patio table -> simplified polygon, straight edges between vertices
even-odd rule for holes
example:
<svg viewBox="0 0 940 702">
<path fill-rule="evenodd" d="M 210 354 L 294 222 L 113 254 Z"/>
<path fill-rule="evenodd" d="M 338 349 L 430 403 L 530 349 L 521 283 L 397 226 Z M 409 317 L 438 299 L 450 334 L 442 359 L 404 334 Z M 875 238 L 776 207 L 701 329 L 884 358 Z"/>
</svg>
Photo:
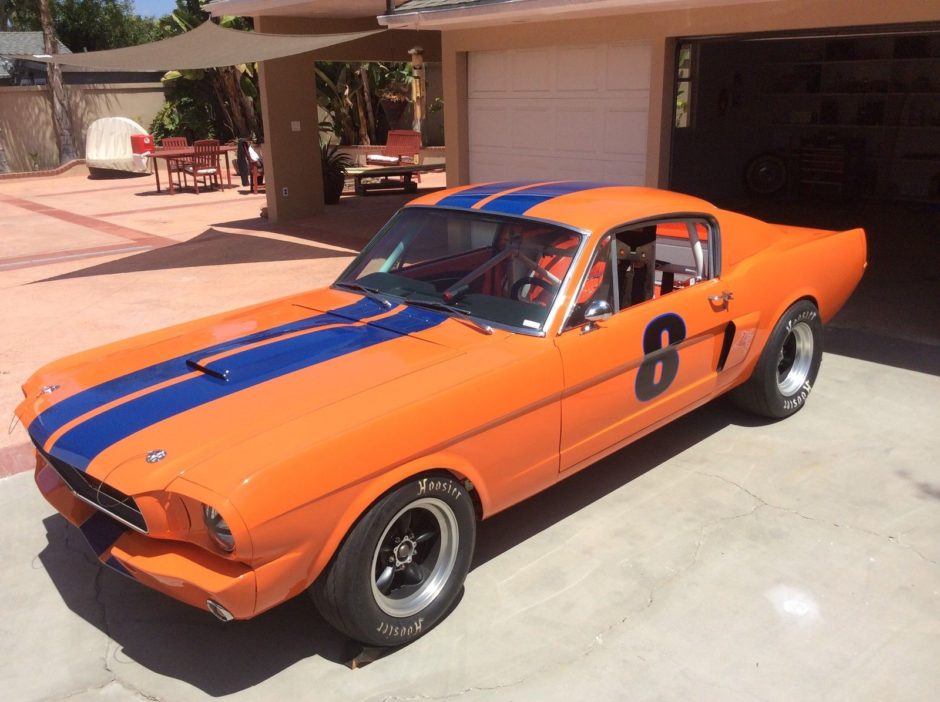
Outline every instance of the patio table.
<svg viewBox="0 0 940 702">
<path fill-rule="evenodd" d="M 174 193 L 174 186 L 170 162 L 174 160 L 186 160 L 194 154 L 194 146 L 186 147 L 158 148 L 150 155 L 155 159 L 154 168 L 157 192 L 161 192 L 161 187 L 159 173 L 159 164 L 156 159 L 164 159 L 167 164 L 167 179 L 169 183 L 169 193 Z M 224 154 L 226 165 L 225 170 L 228 187 L 232 185 L 231 178 L 230 159 L 229 154 L 235 151 L 237 147 L 233 145 L 219 145 L 218 154 Z"/>
<path fill-rule="evenodd" d="M 368 190 L 403 189 L 407 193 L 413 193 L 417 191 L 417 183 L 412 180 L 413 176 L 421 173 L 446 170 L 445 162 L 428 164 L 410 164 L 387 167 L 357 167 L 347 168 L 345 172 L 347 176 L 352 176 L 354 180 L 355 191 L 357 195 L 365 195 Z M 382 179 L 378 182 L 364 183 L 363 179 Z M 399 176 L 401 180 L 389 180 Z"/>
</svg>

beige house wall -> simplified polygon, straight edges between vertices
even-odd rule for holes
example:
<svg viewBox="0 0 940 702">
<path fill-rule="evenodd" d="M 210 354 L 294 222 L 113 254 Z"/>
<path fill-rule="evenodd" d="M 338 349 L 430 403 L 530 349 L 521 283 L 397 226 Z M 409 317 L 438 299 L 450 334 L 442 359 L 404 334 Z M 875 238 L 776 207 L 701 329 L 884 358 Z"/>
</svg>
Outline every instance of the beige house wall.
<svg viewBox="0 0 940 702">
<path fill-rule="evenodd" d="M 410 61 L 408 50 L 415 46 L 424 48 L 426 61 L 439 61 L 441 54 L 438 32 L 408 31 L 387 31 L 353 42 L 300 55 L 261 62 L 259 71 L 262 108 L 265 124 L 264 158 L 267 184 L 266 193 L 269 220 L 273 222 L 300 219 L 318 214 L 324 210 L 322 176 L 320 162 L 318 115 L 314 61 Z M 381 29 L 374 18 L 355 20 L 334 20 L 268 16 L 255 17 L 255 26 L 260 32 L 282 34 L 324 34 Z"/>
<path fill-rule="evenodd" d="M 57 144 L 53 127 L 50 98 L 47 86 L 19 86 L 15 87 L 0 87 L 0 132 L 3 139 L 9 164 L 13 171 L 26 171 L 50 169 L 59 165 Z M 163 86 L 159 83 L 136 83 L 132 84 L 67 85 L 73 122 L 73 131 L 80 154 L 84 155 L 84 142 L 87 129 L 92 122 L 101 117 L 120 116 L 132 119 L 147 129 L 164 102 Z"/>
<path fill-rule="evenodd" d="M 668 175 L 668 139 L 671 115 L 673 57 L 676 37 L 731 34 L 940 21 L 940 4 L 935 0 L 891 0 L 887 2 L 865 2 L 858 0 L 778 0 L 751 4 L 668 11 L 540 22 L 517 23 L 468 29 L 448 29 L 443 32 L 442 48 L 444 67 L 445 132 L 447 148 L 447 181 L 449 186 L 468 183 L 467 53 L 473 51 L 632 41 L 650 42 L 653 49 L 646 177 L 648 185 L 664 185 Z"/>
</svg>

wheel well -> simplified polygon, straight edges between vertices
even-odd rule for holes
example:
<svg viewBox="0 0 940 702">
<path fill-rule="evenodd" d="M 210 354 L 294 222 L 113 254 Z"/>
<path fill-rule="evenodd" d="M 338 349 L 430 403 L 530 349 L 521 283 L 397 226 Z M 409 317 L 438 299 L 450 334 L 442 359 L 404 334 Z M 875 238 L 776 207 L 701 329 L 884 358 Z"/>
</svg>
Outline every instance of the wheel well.
<svg viewBox="0 0 940 702">
<path fill-rule="evenodd" d="M 819 304 L 817 300 L 811 295 L 804 295 L 793 302 L 790 306 L 804 300 L 811 302 L 819 311 Z"/>
</svg>

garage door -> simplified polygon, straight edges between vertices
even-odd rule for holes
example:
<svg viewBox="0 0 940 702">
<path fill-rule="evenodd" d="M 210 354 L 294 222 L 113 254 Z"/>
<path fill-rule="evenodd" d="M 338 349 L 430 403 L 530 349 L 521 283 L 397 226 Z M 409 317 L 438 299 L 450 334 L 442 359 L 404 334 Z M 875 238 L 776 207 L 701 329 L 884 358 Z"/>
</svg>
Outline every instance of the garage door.
<svg viewBox="0 0 940 702">
<path fill-rule="evenodd" d="M 651 46 L 647 44 L 620 43 L 602 45 L 551 47 L 534 49 L 470 52 L 468 59 L 469 168 L 471 182 L 505 179 L 583 179 L 641 185 L 645 183 L 650 79 Z"/>
</svg>

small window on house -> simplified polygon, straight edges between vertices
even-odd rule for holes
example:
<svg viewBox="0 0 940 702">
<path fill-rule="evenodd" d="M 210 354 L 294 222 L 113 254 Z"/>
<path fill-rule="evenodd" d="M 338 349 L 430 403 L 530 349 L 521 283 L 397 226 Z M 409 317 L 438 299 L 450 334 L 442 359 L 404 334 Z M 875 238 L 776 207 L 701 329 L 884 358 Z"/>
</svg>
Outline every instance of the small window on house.
<svg viewBox="0 0 940 702">
<path fill-rule="evenodd" d="M 691 43 L 683 42 L 679 44 L 677 60 L 677 68 L 675 98 L 675 128 L 690 128 L 692 121 L 692 91 L 693 69 L 693 47 Z"/>
</svg>

